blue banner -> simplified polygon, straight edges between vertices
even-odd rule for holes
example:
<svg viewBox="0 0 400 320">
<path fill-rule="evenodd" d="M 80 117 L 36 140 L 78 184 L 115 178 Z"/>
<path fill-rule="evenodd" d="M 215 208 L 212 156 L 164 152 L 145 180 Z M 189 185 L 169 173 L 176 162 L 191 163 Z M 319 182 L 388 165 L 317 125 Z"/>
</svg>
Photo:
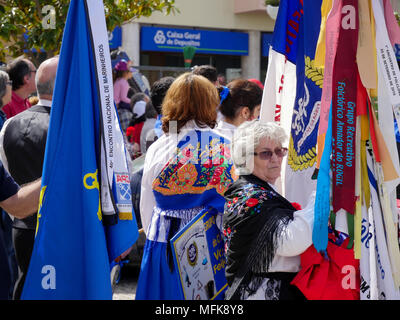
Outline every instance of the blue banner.
<svg viewBox="0 0 400 320">
<path fill-rule="evenodd" d="M 139 235 L 134 217 L 126 220 L 120 219 L 116 225 L 105 227 L 101 208 L 100 191 L 102 184 L 100 171 L 105 169 L 100 157 L 100 97 L 93 42 L 93 35 L 88 16 L 88 2 L 80 0 L 71 0 L 63 38 L 56 79 L 45 155 L 35 243 L 21 299 L 55 299 L 59 300 L 68 299 L 78 300 L 87 299 L 112 299 L 110 275 L 110 262 L 133 245 Z M 105 26 L 104 10 L 97 18 L 97 27 L 104 35 L 104 45 L 108 42 Z M 104 52 L 103 61 L 111 65 L 109 53 Z M 93 5 L 103 10 L 102 0 L 97 0 Z M 102 68 L 104 76 L 100 82 L 104 83 L 110 75 Z"/>
<path fill-rule="evenodd" d="M 400 60 L 400 44 L 395 44 L 394 47 L 396 58 L 399 62 Z"/>
<path fill-rule="evenodd" d="M 247 33 L 237 32 L 210 31 L 187 29 L 178 29 L 151 27 L 142 26 L 141 31 L 141 51 L 182 52 L 185 46 L 191 46 L 195 47 L 197 53 L 219 54 L 230 55 L 248 55 L 248 47 L 249 37 Z"/>
<path fill-rule="evenodd" d="M 303 18 L 303 0 L 282 0 L 280 3 L 278 14 L 274 29 L 273 46 L 274 50 L 286 56 L 292 63 L 296 64 L 297 51 L 297 47 L 299 40 L 300 28 Z"/>
<path fill-rule="evenodd" d="M 304 17 L 299 25 L 299 31 L 297 45 L 297 57 L 296 61 L 297 85 L 296 96 L 293 115 L 291 135 L 293 140 L 293 144 L 294 152 L 291 153 L 295 163 L 302 163 L 306 168 L 312 166 L 316 157 L 307 157 L 307 155 L 316 154 L 311 150 L 316 147 L 319 121 L 319 110 L 322 91 L 323 77 L 323 71 L 315 67 L 313 62 L 315 55 L 315 51 L 319 34 L 321 19 L 321 6 L 322 0 L 304 0 L 304 9 L 302 9 Z M 307 159 L 307 163 L 301 162 L 302 157 Z M 297 3 L 299 0 L 291 0 L 290 3 Z"/>
<path fill-rule="evenodd" d="M 218 213 L 216 209 L 204 209 L 189 223 L 171 239 L 171 243 L 175 266 L 178 273 L 183 294 L 186 300 L 224 300 L 224 293 L 227 288 L 227 283 L 225 275 L 225 266 L 224 243 L 222 234 L 216 224 L 216 219 Z"/>
<path fill-rule="evenodd" d="M 268 57 L 269 55 L 269 49 L 272 44 L 273 40 L 274 33 L 262 33 L 262 56 L 264 57 Z"/>
<path fill-rule="evenodd" d="M 122 28 L 118 26 L 114 28 L 115 29 L 111 32 L 109 32 L 109 43 L 110 49 L 116 49 L 122 46 Z"/>
</svg>

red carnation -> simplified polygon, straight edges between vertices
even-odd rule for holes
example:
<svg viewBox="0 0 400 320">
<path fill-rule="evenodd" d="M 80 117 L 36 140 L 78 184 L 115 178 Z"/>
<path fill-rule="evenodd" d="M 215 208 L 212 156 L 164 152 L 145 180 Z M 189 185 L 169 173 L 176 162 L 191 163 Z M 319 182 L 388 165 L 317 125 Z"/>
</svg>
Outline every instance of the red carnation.
<svg viewBox="0 0 400 320">
<path fill-rule="evenodd" d="M 253 207 L 259 203 L 259 201 L 258 200 L 254 198 L 251 198 L 246 201 L 246 205 L 250 207 Z"/>
<path fill-rule="evenodd" d="M 221 176 L 223 174 L 224 170 L 222 167 L 217 167 L 214 172 L 214 175 L 217 176 Z"/>
<path fill-rule="evenodd" d="M 213 166 L 218 166 L 223 164 L 224 162 L 224 158 L 220 157 L 222 158 L 218 158 L 214 159 L 213 164 L 215 165 Z"/>
<path fill-rule="evenodd" d="M 210 182 L 211 185 L 218 185 L 216 184 L 220 183 L 221 179 L 219 176 L 213 176 Z"/>
<path fill-rule="evenodd" d="M 193 155 L 193 154 L 190 149 L 186 149 L 188 150 L 185 150 L 184 154 L 187 158 L 191 158 Z"/>
<path fill-rule="evenodd" d="M 213 167 L 213 164 L 211 159 L 208 159 L 204 164 L 203 166 L 208 169 Z"/>
<path fill-rule="evenodd" d="M 300 204 L 296 202 L 293 202 L 291 203 L 292 205 L 296 210 L 297 211 L 302 209 L 301 205 Z"/>
</svg>

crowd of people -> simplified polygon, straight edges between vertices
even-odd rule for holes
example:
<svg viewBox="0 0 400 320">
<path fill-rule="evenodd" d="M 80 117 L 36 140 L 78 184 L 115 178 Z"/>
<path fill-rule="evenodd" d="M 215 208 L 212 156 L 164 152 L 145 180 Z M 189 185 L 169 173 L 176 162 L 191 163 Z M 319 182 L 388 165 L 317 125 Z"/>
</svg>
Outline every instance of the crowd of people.
<svg viewBox="0 0 400 320">
<path fill-rule="evenodd" d="M 305 209 L 299 209 L 278 193 L 274 184 L 280 174 L 282 161 L 287 152 L 287 136 L 284 130 L 274 123 L 262 123 L 258 120 L 264 87 L 257 79 L 237 79 L 226 84 L 226 79 L 212 66 L 198 66 L 176 78 L 164 76 L 149 87 L 141 83 L 134 88 L 130 85 L 135 71 L 128 60 L 121 59 L 114 66 L 114 99 L 126 146 L 131 174 L 132 201 L 139 227 L 145 235 L 146 239 L 135 299 L 183 299 L 172 257 L 170 242 L 173 236 L 181 230 L 201 211 L 211 207 L 217 210 L 216 221 L 225 243 L 226 275 L 229 287 L 226 293 L 226 299 L 305 299 L 300 291 L 290 283 L 300 268 L 300 255 L 312 244 L 313 211 L 314 195 Z M 0 227 L 0 299 L 20 299 L 33 248 L 36 224 L 36 214 L 44 156 L 58 57 L 45 60 L 37 69 L 27 58 L 19 58 L 9 64 L 5 71 L 0 71 L 0 205 L 3 209 Z M 134 166 L 139 160 L 144 164 L 142 168 Z"/>
<path fill-rule="evenodd" d="M 1 212 L 0 229 L 0 299 L 19 298 L 29 264 L 30 255 L 33 248 L 36 220 L 35 213 L 38 207 L 41 182 L 41 176 L 49 116 L 49 110 L 36 110 L 39 106 L 33 109 L 29 97 L 36 92 L 43 99 L 42 103 L 47 105 L 48 109 L 51 105 L 51 93 L 58 63 L 54 63 L 49 68 L 49 60 L 37 70 L 31 60 L 20 58 L 8 64 L 6 71 L 0 70 L 0 106 L 1 110 L 0 177 Z M 51 61 L 58 61 L 54 57 Z"/>
</svg>

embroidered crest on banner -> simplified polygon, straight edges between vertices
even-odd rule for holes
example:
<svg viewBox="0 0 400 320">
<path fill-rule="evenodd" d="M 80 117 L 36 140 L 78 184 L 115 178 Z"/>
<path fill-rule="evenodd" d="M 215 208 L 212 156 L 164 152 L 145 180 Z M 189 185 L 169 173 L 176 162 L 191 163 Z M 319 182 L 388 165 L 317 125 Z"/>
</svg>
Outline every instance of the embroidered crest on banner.
<svg viewBox="0 0 400 320">
<path fill-rule="evenodd" d="M 122 173 L 115 173 L 116 184 L 117 188 L 117 192 L 118 200 L 122 203 L 130 203 L 131 201 L 131 196 L 130 179 L 129 175 Z"/>
<path fill-rule="evenodd" d="M 312 101 L 312 96 L 309 89 L 312 86 L 322 88 L 323 82 L 323 70 L 314 66 L 314 60 L 311 60 L 309 56 L 305 56 L 305 70 L 304 93 L 297 101 L 293 113 L 292 130 L 289 144 L 288 163 L 293 171 L 303 171 L 313 166 L 317 160 L 316 156 L 317 156 L 315 141 L 312 137 L 316 136 L 318 129 L 318 125 L 320 113 L 320 100 L 316 101 Z"/>
</svg>

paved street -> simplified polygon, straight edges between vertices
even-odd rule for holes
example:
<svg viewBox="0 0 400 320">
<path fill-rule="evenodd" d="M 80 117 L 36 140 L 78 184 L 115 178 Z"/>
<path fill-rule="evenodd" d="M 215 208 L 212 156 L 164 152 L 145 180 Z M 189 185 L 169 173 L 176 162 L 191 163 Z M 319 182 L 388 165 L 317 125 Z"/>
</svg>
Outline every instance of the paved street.
<svg viewBox="0 0 400 320">
<path fill-rule="evenodd" d="M 124 265 L 121 271 L 121 277 L 119 283 L 115 285 L 113 292 L 113 300 L 135 300 L 135 295 L 139 271 L 139 267 L 133 267 L 128 265 Z"/>
</svg>

